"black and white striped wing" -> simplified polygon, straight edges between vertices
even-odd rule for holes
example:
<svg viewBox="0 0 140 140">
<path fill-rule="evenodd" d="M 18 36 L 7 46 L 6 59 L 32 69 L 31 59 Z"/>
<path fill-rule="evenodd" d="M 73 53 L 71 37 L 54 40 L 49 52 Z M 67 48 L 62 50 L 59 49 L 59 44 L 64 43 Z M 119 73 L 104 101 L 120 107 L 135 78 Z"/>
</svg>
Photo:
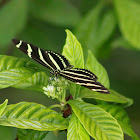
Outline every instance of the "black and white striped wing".
<svg viewBox="0 0 140 140">
<path fill-rule="evenodd" d="M 68 60 L 62 55 L 55 52 L 54 51 L 46 50 L 46 52 L 45 50 L 46 54 L 48 54 L 52 62 L 54 63 L 58 70 L 61 70 L 73 68 L 72 64 L 71 66 Z"/>
<path fill-rule="evenodd" d="M 61 71 L 60 73 L 62 73 L 64 75 L 74 76 L 78 78 L 83 78 L 84 77 L 86 79 L 94 79 L 96 81 L 98 79 L 97 76 L 90 71 L 86 69 L 76 68 L 72 68 L 74 69 L 69 69 Z"/>
<path fill-rule="evenodd" d="M 71 68 L 74 66 L 70 65 L 70 64 L 66 58 L 60 54 L 59 54 L 55 52 L 41 49 L 38 47 L 34 46 L 34 45 L 21 40 L 14 39 L 12 40 L 13 42 L 16 46 L 18 48 L 26 54 L 31 58 L 33 59 L 44 66 L 54 71 L 58 71 L 69 68 Z"/>
<path fill-rule="evenodd" d="M 67 69 L 69 70 L 64 70 L 60 71 L 60 73 L 59 74 L 65 78 L 73 82 L 74 82 L 79 85 L 83 86 L 92 90 L 93 91 L 104 93 L 109 94 L 109 90 L 102 85 L 101 83 L 97 82 L 97 77 L 93 74 L 92 76 L 92 72 L 89 71 L 85 69 Z"/>
</svg>

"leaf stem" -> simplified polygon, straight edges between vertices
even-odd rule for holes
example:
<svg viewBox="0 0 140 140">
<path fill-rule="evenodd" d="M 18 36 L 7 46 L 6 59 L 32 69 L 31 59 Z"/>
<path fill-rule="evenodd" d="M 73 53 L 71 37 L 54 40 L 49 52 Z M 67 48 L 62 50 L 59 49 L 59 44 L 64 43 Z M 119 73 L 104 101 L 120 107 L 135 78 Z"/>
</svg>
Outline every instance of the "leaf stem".
<svg viewBox="0 0 140 140">
<path fill-rule="evenodd" d="M 51 108 L 50 109 L 58 107 L 61 108 L 61 105 L 59 104 L 55 104 L 50 106 L 47 108 Z"/>
<path fill-rule="evenodd" d="M 62 100 L 61 100 L 64 105 L 66 101 L 65 102 L 66 95 L 66 91 L 65 89 L 62 93 Z"/>
</svg>

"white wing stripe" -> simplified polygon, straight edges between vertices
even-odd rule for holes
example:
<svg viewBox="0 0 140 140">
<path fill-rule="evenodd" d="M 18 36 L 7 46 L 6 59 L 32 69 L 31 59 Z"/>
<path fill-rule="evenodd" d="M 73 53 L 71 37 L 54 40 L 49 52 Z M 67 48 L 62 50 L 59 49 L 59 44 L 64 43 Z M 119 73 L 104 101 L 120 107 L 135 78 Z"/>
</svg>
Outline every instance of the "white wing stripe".
<svg viewBox="0 0 140 140">
<path fill-rule="evenodd" d="M 57 54 L 53 53 L 55 55 L 60 59 L 62 64 L 63 64 L 64 68 L 66 68 L 67 67 L 62 57 Z"/>
<path fill-rule="evenodd" d="M 92 82 L 93 82 L 93 79 L 89 80 L 90 79 L 85 79 L 77 77 L 76 78 L 63 73 L 63 72 L 60 71 L 60 75 L 61 74 L 65 76 L 70 77 L 70 78 L 80 80 L 89 82 L 87 81 Z"/>
<path fill-rule="evenodd" d="M 32 58 L 31 54 L 32 52 L 32 50 L 30 44 L 27 44 L 28 50 L 27 48 L 27 53 L 30 58 Z"/>
<path fill-rule="evenodd" d="M 21 39 L 20 42 L 20 43 L 16 45 L 17 48 L 21 48 L 20 47 L 22 43 Z"/>
<path fill-rule="evenodd" d="M 82 74 L 75 73 L 75 72 L 63 71 L 63 73 L 71 74 L 75 75 L 82 76 L 86 77 L 91 78 L 90 76 Z M 94 75 L 94 77 L 95 77 L 95 76 Z"/>
<path fill-rule="evenodd" d="M 92 89 L 90 90 L 95 91 L 98 92 L 96 91 L 101 92 L 108 92 L 108 90 L 98 89 Z"/>
<path fill-rule="evenodd" d="M 76 82 L 76 84 L 86 86 L 92 86 L 96 87 L 100 87 L 102 86 L 90 83 L 82 83 Z"/>
<path fill-rule="evenodd" d="M 52 56 L 48 53 L 48 55 L 53 64 L 55 65 L 58 70 L 60 70 L 60 67 L 59 66 Z"/>
<path fill-rule="evenodd" d="M 53 70 L 53 68 L 45 61 L 41 52 L 40 48 L 38 48 L 38 52 L 41 60 Z"/>
</svg>

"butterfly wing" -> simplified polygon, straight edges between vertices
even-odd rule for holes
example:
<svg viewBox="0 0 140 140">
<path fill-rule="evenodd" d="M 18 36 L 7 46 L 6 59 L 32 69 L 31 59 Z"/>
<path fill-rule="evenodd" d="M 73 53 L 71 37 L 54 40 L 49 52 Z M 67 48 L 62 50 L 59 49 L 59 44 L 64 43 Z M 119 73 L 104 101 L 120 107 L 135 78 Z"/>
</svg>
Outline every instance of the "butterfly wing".
<svg viewBox="0 0 140 140">
<path fill-rule="evenodd" d="M 59 74 L 65 78 L 73 82 L 74 82 L 79 85 L 83 86 L 92 90 L 93 91 L 104 93 L 109 94 L 109 90 L 102 85 L 101 83 L 97 82 L 97 78 L 93 73 L 88 70 L 84 69 L 79 69 L 80 68 L 76 69 L 71 69 L 59 71 L 61 72 Z"/>
<path fill-rule="evenodd" d="M 58 70 L 61 70 L 73 68 L 72 64 L 71 66 L 68 60 L 62 55 L 56 52 L 48 50 L 46 50 L 46 52 L 49 56 L 53 62 L 57 67 Z"/>
<path fill-rule="evenodd" d="M 27 55 L 31 58 L 33 59 L 44 66 L 54 71 L 59 71 L 63 69 L 71 68 L 74 66 L 70 65 L 70 64 L 66 58 L 60 54 L 52 51 L 40 49 L 40 48 L 33 45 L 34 44 L 28 43 L 27 42 L 20 40 L 14 39 L 12 40 L 13 42 L 16 46 L 18 48 Z"/>
</svg>

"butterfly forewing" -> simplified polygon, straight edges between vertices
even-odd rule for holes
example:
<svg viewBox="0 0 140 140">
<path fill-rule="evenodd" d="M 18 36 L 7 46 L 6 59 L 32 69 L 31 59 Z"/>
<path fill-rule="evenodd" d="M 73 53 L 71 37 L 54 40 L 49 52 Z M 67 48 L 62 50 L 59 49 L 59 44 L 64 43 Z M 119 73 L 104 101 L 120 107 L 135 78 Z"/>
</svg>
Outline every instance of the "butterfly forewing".
<svg viewBox="0 0 140 140">
<path fill-rule="evenodd" d="M 43 50 L 38 47 L 34 46 L 33 44 L 29 43 L 26 42 L 21 40 L 13 39 L 13 42 L 16 46 L 18 48 L 26 54 L 31 58 L 38 62 L 44 66 L 54 71 L 58 71 L 69 68 L 71 68 L 74 66 L 70 65 L 70 64 L 66 58 L 60 54 L 58 54 L 58 53 L 46 50 Z"/>
<path fill-rule="evenodd" d="M 109 94 L 109 92 L 107 88 L 106 88 L 100 83 L 96 81 L 97 79 L 95 75 L 93 73 L 93 76 L 91 76 L 92 73 L 90 71 L 90 74 L 88 73 L 89 71 L 87 70 L 84 71 L 84 69 L 70 69 L 68 70 L 64 70 L 60 71 L 60 73 L 59 74 L 65 78 L 71 81 L 76 83 L 77 84 L 85 87 L 97 92 L 100 92 Z M 82 74 L 81 72 L 82 70 Z"/>
<path fill-rule="evenodd" d="M 52 51 L 46 50 L 46 52 L 49 56 L 50 57 L 52 62 L 54 63 L 58 70 L 62 70 L 71 68 L 74 66 L 70 65 L 70 64 L 66 58 L 60 54 L 57 53 Z"/>
</svg>

